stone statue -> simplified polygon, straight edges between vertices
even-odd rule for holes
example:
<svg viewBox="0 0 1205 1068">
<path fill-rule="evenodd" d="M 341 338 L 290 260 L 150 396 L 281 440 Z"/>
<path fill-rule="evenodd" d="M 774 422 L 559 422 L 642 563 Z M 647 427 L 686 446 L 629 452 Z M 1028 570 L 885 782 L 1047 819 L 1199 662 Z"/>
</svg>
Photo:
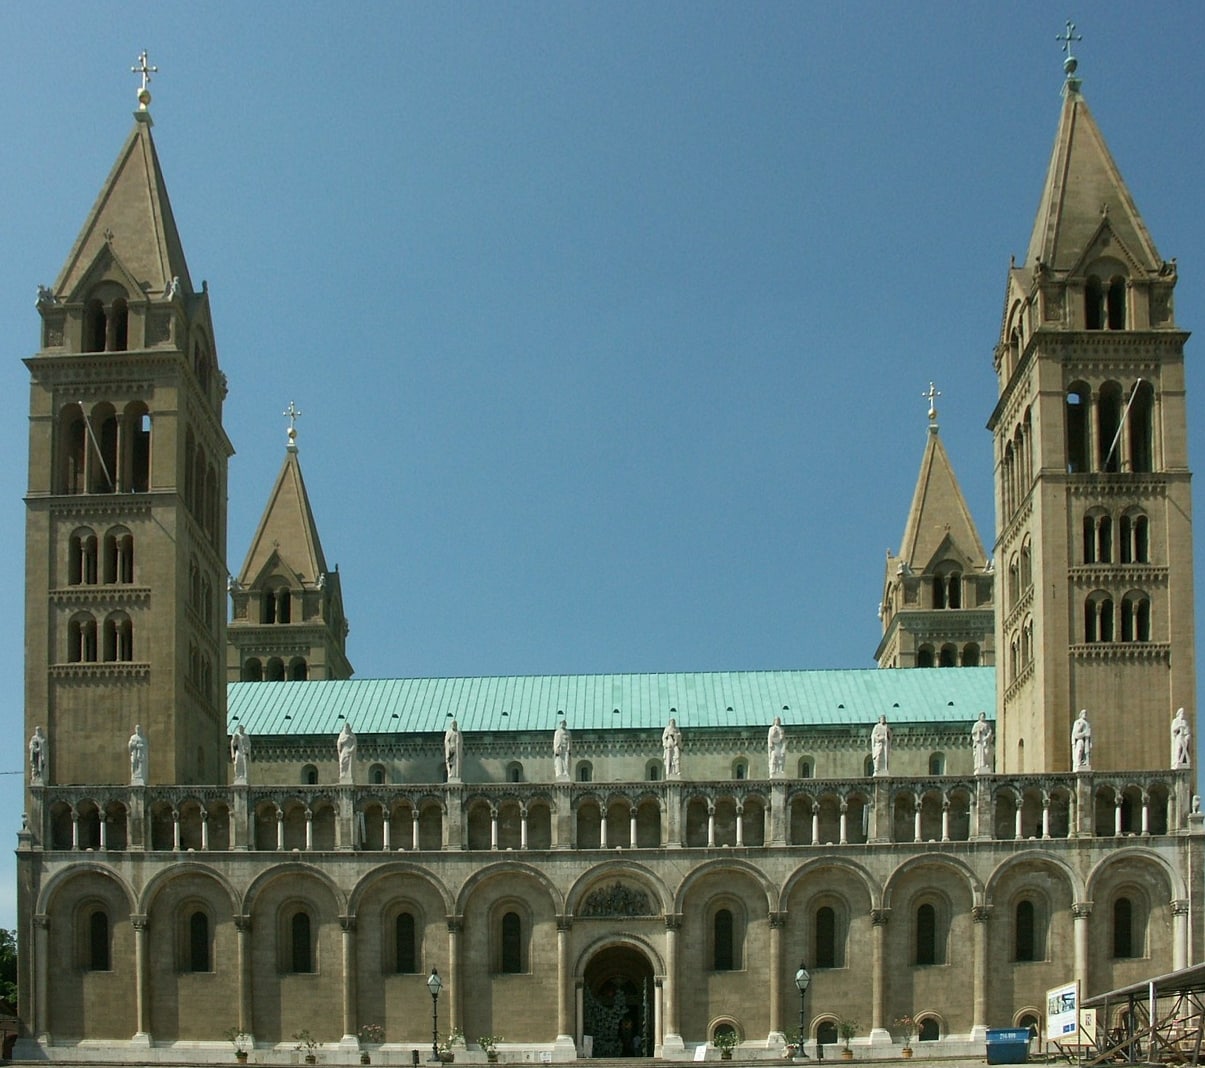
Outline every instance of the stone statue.
<svg viewBox="0 0 1205 1068">
<path fill-rule="evenodd" d="M 974 771 L 975 775 L 990 774 L 992 770 L 994 741 L 992 726 L 986 719 L 986 713 L 981 711 L 971 730 Z"/>
<path fill-rule="evenodd" d="M 871 733 L 871 752 L 874 776 L 885 776 L 889 774 L 889 768 L 892 740 L 892 732 L 886 721 L 886 716 L 881 714 Z"/>
<path fill-rule="evenodd" d="M 448 782 L 461 782 L 463 750 L 463 738 L 457 722 L 454 718 L 446 731 L 444 737 L 444 750 Z"/>
<path fill-rule="evenodd" d="M 1072 772 L 1091 771 L 1092 730 L 1087 718 L 1087 709 L 1081 709 L 1078 717 L 1074 722 L 1071 734 Z"/>
<path fill-rule="evenodd" d="M 30 785 L 43 785 L 47 763 L 48 751 L 48 741 L 43 732 L 43 728 L 39 725 L 35 729 L 29 743 Z"/>
<path fill-rule="evenodd" d="M 354 764 L 357 740 L 349 722 L 345 721 L 337 740 L 337 746 L 339 773 L 339 780 L 341 784 L 354 784 Z"/>
<path fill-rule="evenodd" d="M 248 769 L 251 753 L 251 738 L 241 723 L 231 737 L 230 746 L 231 756 L 234 766 L 234 785 L 248 785 Z"/>
<path fill-rule="evenodd" d="M 566 721 L 562 719 L 555 731 L 553 744 L 555 777 L 557 781 L 570 781 L 571 736 Z"/>
<path fill-rule="evenodd" d="M 130 762 L 130 785 L 146 785 L 148 759 L 148 747 L 147 740 L 141 729 L 140 725 L 136 724 L 128 742 L 128 747 Z"/>
<path fill-rule="evenodd" d="M 768 731 L 767 740 L 768 764 L 768 777 L 772 779 L 785 777 L 786 751 L 786 736 L 780 716 L 776 716 Z"/>
<path fill-rule="evenodd" d="M 679 779 L 681 772 L 680 759 L 682 743 L 682 736 L 675 719 L 671 718 L 663 731 L 662 737 L 663 759 L 666 779 Z"/>
<path fill-rule="evenodd" d="M 1173 717 L 1171 725 L 1171 769 L 1191 768 L 1191 732 L 1185 714 L 1185 710 L 1181 706 Z"/>
</svg>

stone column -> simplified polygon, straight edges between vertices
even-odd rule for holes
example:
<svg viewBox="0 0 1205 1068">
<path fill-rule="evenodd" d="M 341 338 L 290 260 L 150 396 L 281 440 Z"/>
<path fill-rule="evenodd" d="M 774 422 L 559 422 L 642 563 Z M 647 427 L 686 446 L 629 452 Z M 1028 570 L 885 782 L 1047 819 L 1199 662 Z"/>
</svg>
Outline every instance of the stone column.
<svg viewBox="0 0 1205 1068">
<path fill-rule="evenodd" d="M 492 804 L 489 806 L 490 824 L 490 849 L 494 851 L 498 850 L 498 807 Z"/>
<path fill-rule="evenodd" d="M 872 807 L 869 839 L 871 843 L 881 843 L 891 841 L 891 826 L 892 822 L 891 795 L 887 782 L 882 779 L 875 779 L 873 784 Z"/>
<path fill-rule="evenodd" d="M 923 841 L 922 830 L 922 821 L 923 803 L 921 797 L 913 796 L 914 814 L 914 843 L 920 843 Z"/>
<path fill-rule="evenodd" d="M 637 821 L 638 811 L 636 807 L 632 806 L 629 813 L 629 848 L 636 848 L 637 844 Z"/>
<path fill-rule="evenodd" d="M 665 915 L 666 933 L 665 957 L 667 971 L 664 984 L 665 1016 L 665 1032 L 663 1038 L 663 1057 L 667 1051 L 684 1051 L 684 1044 L 679 1029 L 677 983 L 678 964 L 677 959 L 679 934 L 682 921 L 681 914 L 667 914 Z"/>
<path fill-rule="evenodd" d="M 778 781 L 771 784 L 771 799 L 770 808 L 768 813 L 769 823 L 765 839 L 767 844 L 780 845 L 786 845 L 789 833 L 788 826 L 789 821 L 786 800 L 786 782 Z"/>
<path fill-rule="evenodd" d="M 131 1040 L 132 1044 L 151 1046 L 150 1024 L 149 973 L 149 960 L 147 938 L 148 916 L 136 914 L 129 917 L 134 931 L 135 955 L 135 985 L 136 1033 Z"/>
<path fill-rule="evenodd" d="M 340 1045 L 350 1045 L 358 1047 L 356 1009 L 356 948 L 355 944 L 356 916 L 345 915 L 340 917 L 342 950 L 343 977 L 342 992 L 342 1017 L 343 1035 Z"/>
<path fill-rule="evenodd" d="M 1144 791 L 1142 795 L 1141 826 L 1141 834 L 1148 837 L 1150 823 L 1149 819 L 1150 807 L 1150 792 Z"/>
<path fill-rule="evenodd" d="M 236 941 L 238 996 L 238 1029 L 250 1035 L 254 1035 L 254 1025 L 251 993 L 253 981 L 251 970 L 251 953 L 250 938 L 252 922 L 250 915 L 235 915 Z"/>
<path fill-rule="evenodd" d="M 284 812 L 278 806 L 276 812 L 277 830 L 277 843 L 276 847 L 277 851 L 284 851 Z"/>
<path fill-rule="evenodd" d="M 735 828 L 736 834 L 736 846 L 741 847 L 744 843 L 744 836 L 743 832 L 744 824 L 744 808 L 743 803 L 736 803 L 736 824 Z"/>
<path fill-rule="evenodd" d="M 659 976 L 654 978 L 654 1030 L 653 1041 L 654 1045 L 653 1056 L 660 1056 L 663 1043 L 664 1013 L 664 977 Z"/>
<path fill-rule="evenodd" d="M 942 802 L 941 837 L 941 841 L 946 842 L 950 841 L 949 828 L 949 816 L 951 805 L 948 795 L 943 795 Z"/>
<path fill-rule="evenodd" d="M 680 782 L 666 782 L 664 789 L 663 830 L 663 844 L 670 848 L 679 848 L 683 846 L 682 838 L 683 832 L 681 814 L 681 789 Z"/>
<path fill-rule="evenodd" d="M 1072 903 L 1074 946 L 1074 977 L 1079 982 L 1081 993 L 1088 988 L 1088 970 L 1089 924 L 1093 903 L 1089 901 Z"/>
<path fill-rule="evenodd" d="M 461 975 L 459 951 L 460 947 L 460 937 L 463 931 L 463 916 L 449 916 L 447 920 L 448 936 L 448 963 L 446 976 L 444 980 L 444 989 L 446 993 L 446 1012 L 447 1018 L 445 1026 L 449 1032 L 460 1025 L 459 1021 L 463 1018 L 463 1009 L 460 1003 L 462 985 L 460 981 Z"/>
<path fill-rule="evenodd" d="M 819 828 L 820 806 L 819 802 L 813 802 L 812 810 L 811 831 L 811 845 L 819 845 Z"/>
<path fill-rule="evenodd" d="M 79 836 L 79 813 L 73 805 L 71 810 L 72 830 L 72 850 L 78 851 L 80 847 Z"/>
<path fill-rule="evenodd" d="M 872 935 L 872 1017 L 870 1037 L 871 1044 L 890 1044 L 892 1040 L 889 1032 L 884 1026 L 885 1009 L 886 927 L 890 914 L 890 909 L 871 909 Z"/>
<path fill-rule="evenodd" d="M 419 832 L 420 812 L 417 804 L 412 805 L 411 850 L 417 850 L 419 845 Z"/>
<path fill-rule="evenodd" d="M 208 812 L 203 808 L 200 813 L 201 835 L 201 847 L 202 851 L 209 851 Z"/>
<path fill-rule="evenodd" d="M 988 993 L 989 957 L 988 923 L 992 910 L 991 906 L 977 905 L 972 908 L 973 934 L 973 1018 L 970 1040 L 977 1043 L 986 1039 Z"/>
<path fill-rule="evenodd" d="M 109 817 L 102 811 L 99 815 L 99 851 L 103 852 L 107 850 L 107 825 L 109 821 Z"/>
<path fill-rule="evenodd" d="M 600 808 L 600 848 L 604 850 L 608 848 L 608 812 L 604 801 Z"/>
<path fill-rule="evenodd" d="M 381 809 L 382 813 L 382 850 L 389 853 L 392 849 L 391 837 L 392 817 L 392 811 L 387 807 L 382 805 Z"/>
<path fill-rule="evenodd" d="M 570 1050 L 576 1050 L 574 1019 L 571 1013 L 571 1004 L 573 989 L 571 985 L 570 950 L 569 941 L 572 924 L 572 919 L 564 914 L 556 917 L 557 929 L 557 1033 L 554 1045 Z"/>
<path fill-rule="evenodd" d="M 308 807 L 304 810 L 305 826 L 305 841 L 304 845 L 305 851 L 309 852 L 313 850 L 313 811 Z"/>
<path fill-rule="evenodd" d="M 180 852 L 181 848 L 181 838 L 180 815 L 178 809 L 173 808 L 171 813 L 173 824 L 173 851 Z"/>
<path fill-rule="evenodd" d="M 1043 793 L 1042 810 L 1042 839 L 1050 839 L 1050 817 L 1051 799 L 1048 793 Z"/>
<path fill-rule="evenodd" d="M 848 799 L 842 798 L 839 805 L 839 845 L 848 845 Z"/>
<path fill-rule="evenodd" d="M 708 818 L 707 827 L 707 845 L 710 849 L 715 847 L 715 804 L 713 800 L 708 800 L 707 805 L 707 814 Z"/>
<path fill-rule="evenodd" d="M 769 917 L 769 971 L 770 977 L 768 1034 L 767 1043 L 773 1045 L 786 1040 L 783 1031 L 783 975 L 782 952 L 783 935 L 787 914 L 783 912 L 770 912 Z"/>
<path fill-rule="evenodd" d="M 51 1041 L 49 1013 L 49 935 L 50 917 L 45 914 L 36 914 L 34 918 L 35 957 L 34 962 L 34 994 L 35 998 L 33 1028 L 35 1036 L 39 1042 L 47 1044 Z"/>
<path fill-rule="evenodd" d="M 230 849 L 250 850 L 254 833 L 253 822 L 254 814 L 249 811 L 248 798 L 248 788 L 244 786 L 235 786 L 230 789 L 232 804 L 228 819 L 228 832 Z"/>
<path fill-rule="evenodd" d="M 1173 956 L 1172 967 L 1174 971 L 1187 967 L 1189 958 L 1189 899 L 1176 899 L 1171 902 L 1171 906 L 1173 918 Z"/>
</svg>

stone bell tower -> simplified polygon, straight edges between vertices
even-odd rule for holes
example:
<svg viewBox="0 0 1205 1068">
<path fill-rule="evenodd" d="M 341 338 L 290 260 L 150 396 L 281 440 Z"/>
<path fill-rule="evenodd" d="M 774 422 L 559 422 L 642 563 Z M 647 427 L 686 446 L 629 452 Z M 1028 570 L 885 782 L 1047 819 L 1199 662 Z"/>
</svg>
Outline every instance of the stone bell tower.
<svg viewBox="0 0 1205 1068">
<path fill-rule="evenodd" d="M 31 380 L 26 541 L 26 738 L 40 725 L 48 740 L 47 783 L 124 783 L 131 778 L 125 743 L 138 723 L 149 742 L 148 783 L 212 783 L 225 781 L 225 634 L 224 611 L 227 461 L 233 450 L 221 426 L 225 381 L 218 365 L 207 290 L 193 288 L 151 133 L 149 68 L 144 53 L 136 70 L 143 77 L 134 125 L 53 287 L 40 287 L 41 345 L 26 361 Z"/>
<path fill-rule="evenodd" d="M 1068 25 L 1065 91 L 1054 146 L 1026 258 L 1009 270 L 1002 334 L 994 354 L 1000 397 L 987 425 L 994 435 L 997 569 L 998 757 L 1002 771 L 1023 772 L 1070 769 L 1070 729 L 1079 709 L 1086 709 L 1094 734 L 1093 769 L 1161 769 L 1170 767 L 1169 724 L 1178 706 L 1195 712 L 1192 522 L 1186 435 L 1184 348 L 1187 336 L 1174 317 L 1175 262 L 1161 258 L 1081 93 Z"/>
</svg>

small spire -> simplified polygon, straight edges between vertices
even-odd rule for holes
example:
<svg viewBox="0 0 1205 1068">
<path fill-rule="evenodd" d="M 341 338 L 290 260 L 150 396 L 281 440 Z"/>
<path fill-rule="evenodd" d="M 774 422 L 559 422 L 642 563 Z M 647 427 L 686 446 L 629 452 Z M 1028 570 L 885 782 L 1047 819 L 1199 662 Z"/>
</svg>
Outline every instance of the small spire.
<svg viewBox="0 0 1205 1068">
<path fill-rule="evenodd" d="M 1066 31 L 1064 35 L 1057 35 L 1055 39 L 1062 43 L 1062 51 L 1067 54 L 1063 64 L 1065 75 L 1065 91 L 1069 93 L 1078 93 L 1082 82 L 1075 76 L 1078 65 L 1078 61 L 1072 53 L 1072 43 L 1082 41 L 1082 35 L 1075 35 L 1076 25 L 1069 19 L 1066 24 Z"/>
<path fill-rule="evenodd" d="M 158 66 L 148 65 L 148 52 L 144 49 L 138 57 L 138 65 L 131 68 L 131 72 L 141 75 L 141 84 L 137 96 L 139 103 L 139 112 L 144 113 L 148 112 L 151 99 L 149 88 L 152 73 L 158 73 Z"/>
<path fill-rule="evenodd" d="M 296 428 L 296 420 L 303 414 L 302 411 L 296 408 L 295 403 L 291 400 L 289 406 L 282 414 L 289 419 L 289 425 L 287 433 L 287 447 L 288 451 L 297 451 L 296 437 L 297 433 Z"/>
<path fill-rule="evenodd" d="M 936 390 L 934 383 L 931 381 L 927 392 L 922 394 L 922 398 L 928 400 L 928 412 L 927 414 L 929 423 L 928 428 L 930 432 L 935 432 L 938 430 L 936 402 L 936 398 L 942 395 L 940 391 Z"/>
</svg>

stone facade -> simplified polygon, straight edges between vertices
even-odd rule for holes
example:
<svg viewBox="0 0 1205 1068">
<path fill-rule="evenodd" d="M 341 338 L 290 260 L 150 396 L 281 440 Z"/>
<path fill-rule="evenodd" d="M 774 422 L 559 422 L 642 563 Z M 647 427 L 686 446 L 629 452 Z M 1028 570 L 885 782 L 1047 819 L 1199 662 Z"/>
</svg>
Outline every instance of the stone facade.
<svg viewBox="0 0 1205 1068">
<path fill-rule="evenodd" d="M 254 1036 L 258 1058 L 285 1060 L 303 1029 L 350 1060 L 364 1024 L 382 1024 L 395 1062 L 431 1041 L 430 970 L 441 974 L 440 1031 L 502 1035 L 509 1058 L 574 1060 L 591 1036 L 595 1053 L 680 1056 L 732 1028 L 749 1054 L 777 1055 L 802 1014 L 809 1042 L 833 1043 L 838 1018 L 855 1019 L 867 1055 L 891 1053 L 897 1017 L 911 1014 L 948 1051 L 963 1051 L 990 1026 L 1042 1024 L 1045 990 L 1075 977 L 1092 994 L 1202 959 L 1201 913 L 1204 829 L 1191 768 L 1168 769 L 1170 712 L 1193 701 L 1191 559 L 1180 333 L 1170 317 L 1174 269 L 1158 261 L 1075 87 L 1067 95 L 1052 182 L 1079 167 L 1082 143 L 1118 194 L 1104 227 L 1125 255 L 1107 260 L 1045 246 L 1049 204 L 1074 203 L 1047 192 L 1030 267 L 1012 272 L 996 413 L 1001 595 L 973 528 L 933 539 L 933 509 L 918 507 L 886 582 L 883 656 L 903 664 L 943 634 L 966 634 L 954 662 L 999 666 L 857 672 L 548 680 L 349 680 L 341 599 L 317 543 L 295 453 L 285 459 L 299 539 L 267 534 L 236 582 L 230 642 L 219 602 L 225 555 L 226 436 L 207 296 L 192 289 L 143 110 L 58 282 L 41 296 L 42 348 L 28 360 L 32 383 L 28 513 L 26 737 L 46 728 L 18 850 L 22 1053 L 52 1059 L 227 1058 L 226 1027 Z M 995 766 L 975 767 L 970 741 L 987 671 L 1000 741 Z M 1081 704 L 1105 737 L 1089 770 L 1071 773 L 1069 729 Z M 246 785 L 232 785 L 226 738 L 237 722 L 252 738 Z M 124 738 L 140 722 L 151 748 L 145 781 L 133 785 Z M 788 731 L 785 776 L 767 774 L 767 727 L 780 715 Z M 358 693 L 356 757 L 340 771 L 334 741 Z M 680 774 L 663 762 L 661 728 L 674 714 L 685 736 Z M 1097 315 L 1131 309 L 1111 333 L 1068 312 L 1091 288 Z M 563 716 L 573 733 L 569 774 L 556 781 L 552 729 Z M 445 767 L 444 728 L 455 716 L 463 730 L 463 763 Z M 892 746 L 870 763 L 872 726 L 885 714 Z M 1094 614 L 1070 613 L 1048 588 L 1083 593 Z M 1129 426 L 1117 460 L 1099 448 L 1112 424 Z M 1113 382 L 1140 399 L 1139 415 L 1121 414 Z M 813 971 L 802 1005 L 792 983 L 800 959 Z M 1102 541 L 1105 512 L 1129 542 Z M 509 688 L 517 697 L 489 708 L 483 696 Z"/>
</svg>

